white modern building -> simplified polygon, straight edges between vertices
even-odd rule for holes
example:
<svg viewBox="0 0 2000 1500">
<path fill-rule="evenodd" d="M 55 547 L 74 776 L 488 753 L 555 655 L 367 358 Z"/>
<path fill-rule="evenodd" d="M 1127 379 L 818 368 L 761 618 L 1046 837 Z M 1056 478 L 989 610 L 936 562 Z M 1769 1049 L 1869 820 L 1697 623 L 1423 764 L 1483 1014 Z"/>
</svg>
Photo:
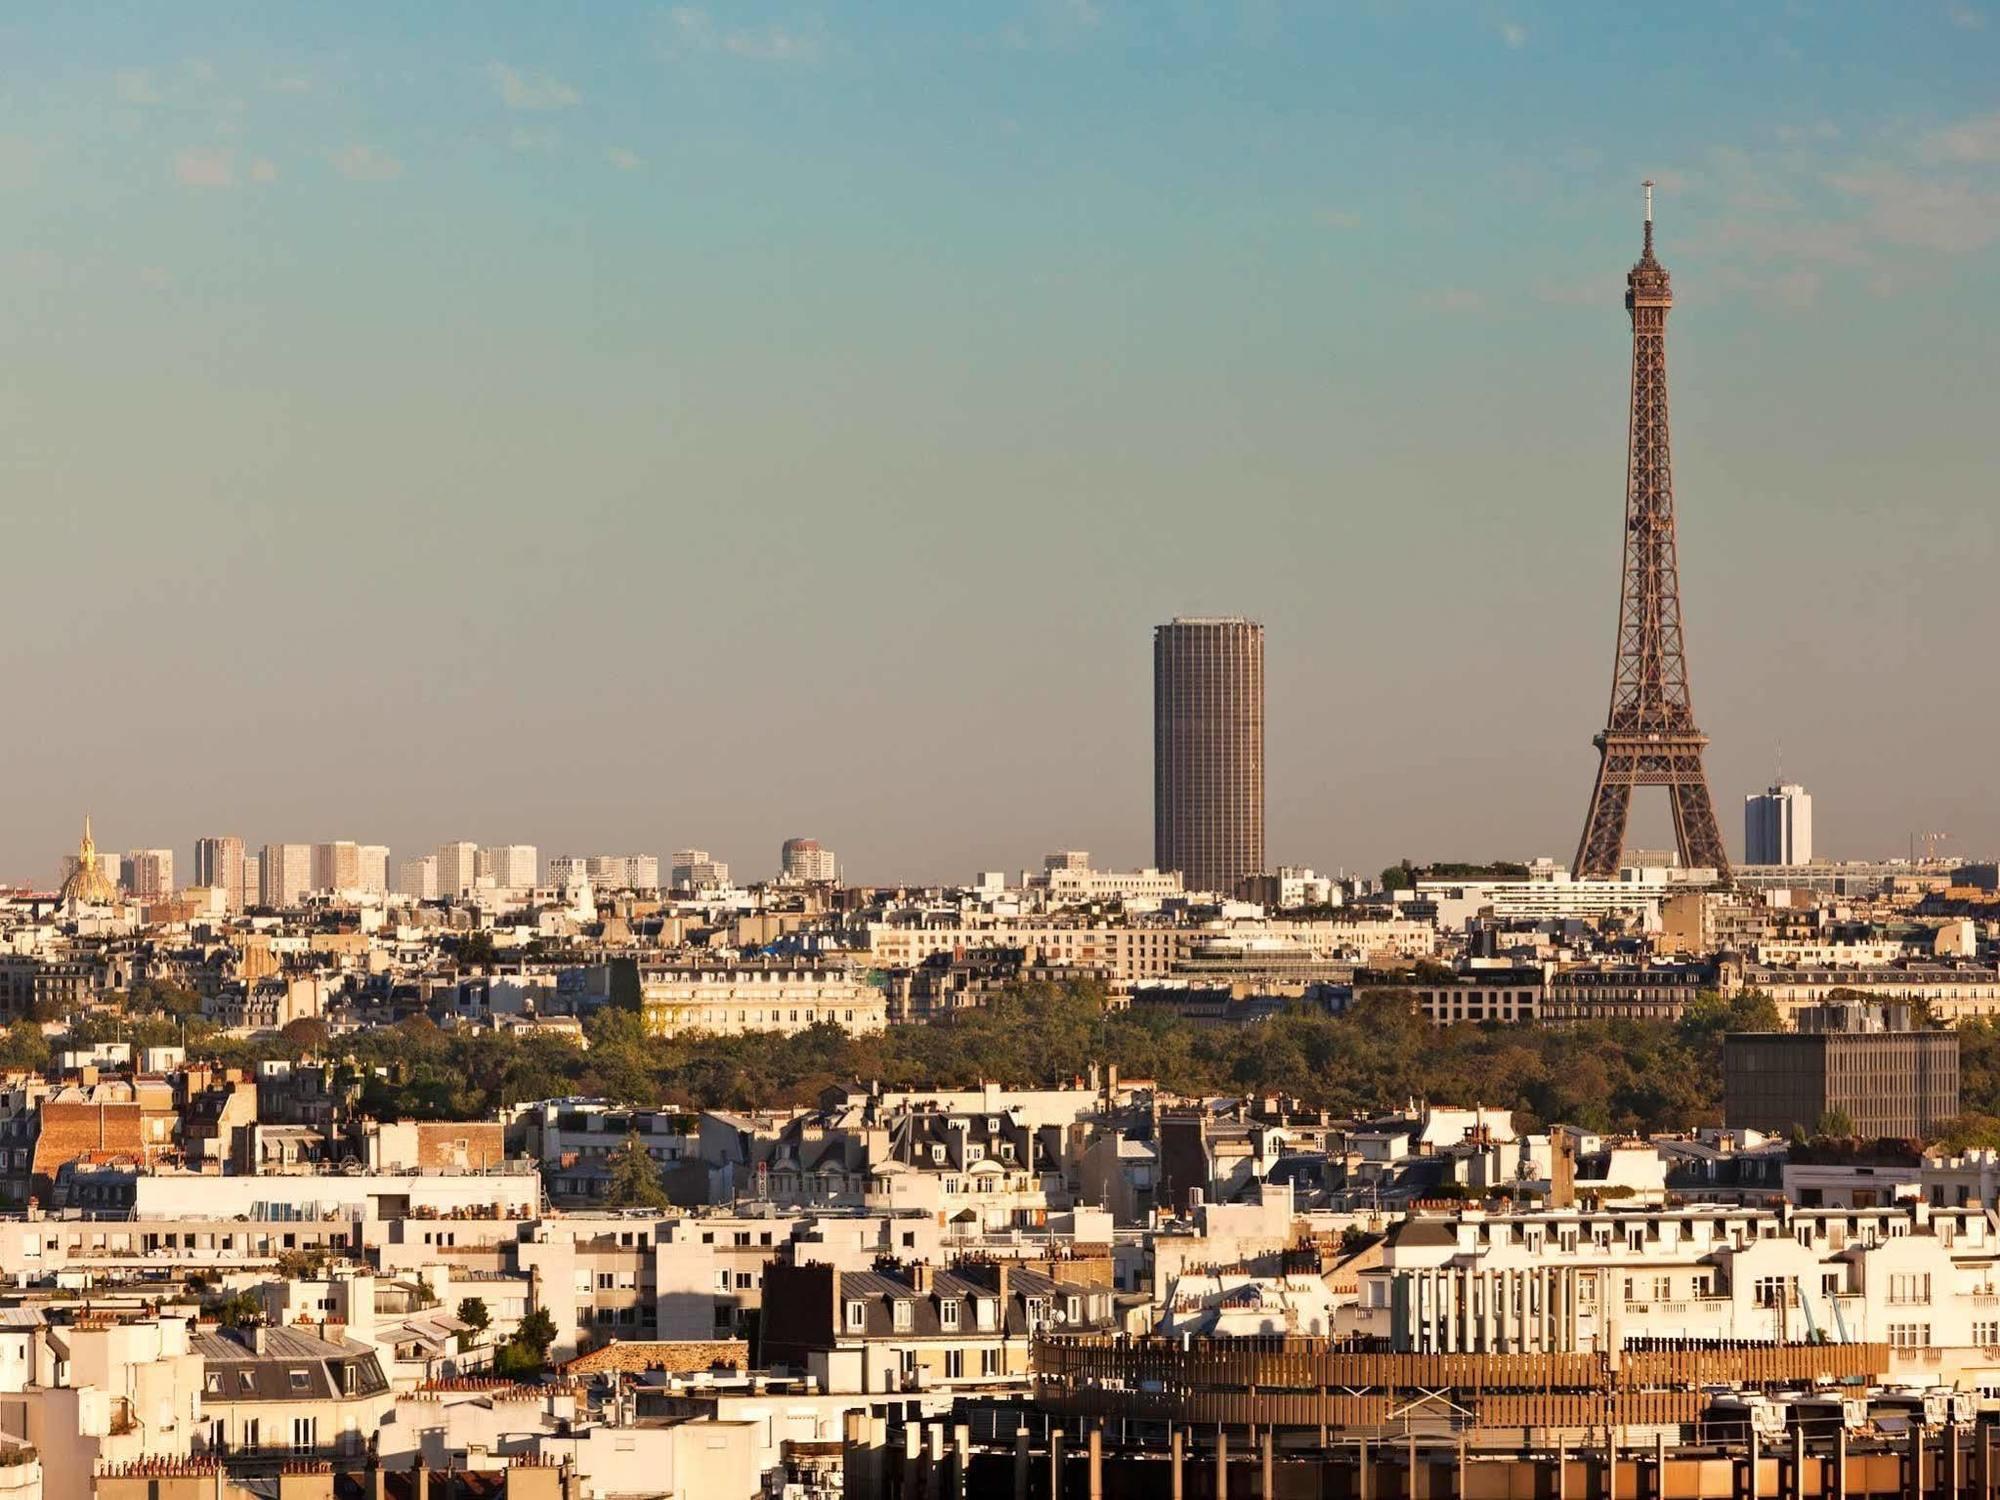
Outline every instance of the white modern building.
<svg viewBox="0 0 2000 1500">
<path fill-rule="evenodd" d="M 568 889 L 579 880 L 585 880 L 596 890 L 654 891 L 660 887 L 659 858 L 653 855 L 630 854 L 626 855 L 561 855 L 552 857 L 548 867 L 548 885 L 559 890 Z"/>
<path fill-rule="evenodd" d="M 425 901 L 437 899 L 439 894 L 438 856 L 433 854 L 403 860 L 398 867 L 397 893 L 414 900 Z"/>
<path fill-rule="evenodd" d="M 536 846 L 520 844 L 479 848 L 476 865 L 477 879 L 488 881 L 498 890 L 534 890 L 539 876 L 539 858 Z"/>
<path fill-rule="evenodd" d="M 254 881 L 245 886 L 245 847 L 242 838 L 231 836 L 212 836 L 196 840 L 194 857 L 194 884 L 199 887 L 222 889 L 228 909 L 239 909 L 257 896 Z"/>
<path fill-rule="evenodd" d="M 1763 793 L 1745 797 L 1745 863 L 1752 865 L 1806 865 L 1812 861 L 1812 798 L 1799 784 L 1776 784 Z"/>
<path fill-rule="evenodd" d="M 121 883 L 128 894 L 139 900 L 158 900 L 171 896 L 174 890 L 174 855 L 172 849 L 153 848 L 130 851 L 122 860 Z"/>
<path fill-rule="evenodd" d="M 435 852 L 436 868 L 436 893 L 440 898 L 456 899 L 475 887 L 479 872 L 479 846 L 467 840 L 441 844 Z"/>
<path fill-rule="evenodd" d="M 676 890 L 726 889 L 730 884 L 729 868 L 726 862 L 713 859 L 707 850 L 690 848 L 676 851 L 672 857 L 670 870 L 672 887 Z"/>
<path fill-rule="evenodd" d="M 288 907 L 298 904 L 313 887 L 314 863 L 314 846 L 301 843 L 265 844 L 261 856 L 260 879 L 260 903 L 272 907 Z"/>
<path fill-rule="evenodd" d="M 839 877 L 838 861 L 835 853 L 812 838 L 795 837 L 785 840 L 781 848 L 782 877 L 788 884 L 835 883 Z"/>
</svg>

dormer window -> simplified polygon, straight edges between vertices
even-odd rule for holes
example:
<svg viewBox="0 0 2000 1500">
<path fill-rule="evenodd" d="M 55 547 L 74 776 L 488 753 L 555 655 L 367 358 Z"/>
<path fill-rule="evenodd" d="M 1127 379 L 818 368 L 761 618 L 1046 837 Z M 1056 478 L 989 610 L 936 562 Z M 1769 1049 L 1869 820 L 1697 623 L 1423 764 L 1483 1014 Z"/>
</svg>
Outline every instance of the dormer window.
<svg viewBox="0 0 2000 1500">
<path fill-rule="evenodd" d="M 931 1159 L 934 1164 L 943 1164 L 947 1159 L 947 1147 L 942 1143 L 934 1143 L 931 1147 Z"/>
<path fill-rule="evenodd" d="M 913 1327 L 913 1306 L 909 1300 L 900 1298 L 893 1301 L 892 1325 L 895 1330 L 901 1332 L 908 1332 Z"/>
<path fill-rule="evenodd" d="M 849 1332 L 862 1332 L 865 1327 L 865 1304 L 859 1299 L 851 1299 L 846 1302 L 846 1326 Z"/>
<path fill-rule="evenodd" d="M 982 1145 L 974 1143 L 967 1146 L 966 1151 L 966 1158 L 968 1163 L 975 1163 L 984 1159 L 985 1151 Z"/>
<path fill-rule="evenodd" d="M 947 1331 L 957 1331 L 960 1326 L 960 1302 L 956 1299 L 943 1299 L 940 1304 L 940 1326 Z"/>
</svg>

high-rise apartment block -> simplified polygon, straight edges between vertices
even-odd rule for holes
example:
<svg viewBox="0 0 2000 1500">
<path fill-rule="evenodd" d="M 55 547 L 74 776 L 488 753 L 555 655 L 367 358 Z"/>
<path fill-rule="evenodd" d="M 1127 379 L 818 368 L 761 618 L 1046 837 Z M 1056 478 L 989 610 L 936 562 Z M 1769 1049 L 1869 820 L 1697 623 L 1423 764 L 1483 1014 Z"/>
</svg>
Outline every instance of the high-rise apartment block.
<svg viewBox="0 0 2000 1500">
<path fill-rule="evenodd" d="M 312 885 L 314 890 L 350 892 L 361 889 L 360 847 L 352 841 L 336 841 L 313 846 Z"/>
<path fill-rule="evenodd" d="M 232 836 L 211 836 L 197 840 L 194 855 L 194 884 L 198 887 L 221 889 L 226 906 L 233 911 L 239 909 L 255 896 L 254 887 L 246 896 L 244 876 L 245 852 L 243 839 Z"/>
<path fill-rule="evenodd" d="M 1243 878 L 1261 871 L 1264 863 L 1263 626 L 1239 617 L 1187 617 L 1155 628 L 1155 840 L 1157 868 L 1180 873 L 1190 890 L 1232 893 Z"/>
<path fill-rule="evenodd" d="M 296 906 L 314 886 L 314 847 L 301 843 L 265 844 L 260 857 L 260 903 L 270 907 Z"/>
<path fill-rule="evenodd" d="M 478 877 L 489 880 L 497 890 L 532 890 L 537 884 L 539 872 L 539 858 L 536 846 L 517 844 L 513 845 L 483 847 L 478 852 L 476 867 Z"/>
<path fill-rule="evenodd" d="M 358 888 L 365 894 L 386 895 L 389 891 L 390 851 L 387 846 L 363 845 L 358 849 L 359 877 Z"/>
<path fill-rule="evenodd" d="M 548 884 L 558 889 L 566 889 L 578 879 L 586 879 L 596 890 L 624 890 L 641 891 L 658 890 L 660 882 L 660 869 L 658 856 L 633 854 L 584 856 L 562 855 L 551 857 L 548 868 Z"/>
<path fill-rule="evenodd" d="M 131 851 L 123 857 L 121 864 L 121 884 L 126 893 L 139 900 L 160 900 L 172 895 L 174 890 L 174 858 L 172 850 L 156 848 Z"/>
<path fill-rule="evenodd" d="M 712 859 L 708 851 L 697 849 L 684 849 L 675 852 L 671 858 L 670 875 L 672 887 L 677 890 L 692 890 L 724 888 L 730 884 L 727 862 Z"/>
<path fill-rule="evenodd" d="M 782 876 L 787 883 L 833 883 L 839 879 L 838 862 L 834 852 L 823 847 L 817 840 L 801 837 L 786 839 L 781 847 Z"/>
<path fill-rule="evenodd" d="M 1804 865 L 1812 860 L 1812 798 L 1799 784 L 1776 784 L 1763 793 L 1745 797 L 1745 863 L 1753 865 Z"/>
<path fill-rule="evenodd" d="M 435 852 L 436 868 L 436 896 L 445 899 L 455 899 L 474 887 L 478 876 L 478 846 L 467 840 L 440 845 Z"/>
<path fill-rule="evenodd" d="M 438 899 L 439 889 L 438 872 L 439 864 L 438 855 L 432 854 L 403 860 L 400 864 L 397 885 L 399 894 L 421 902 Z"/>
</svg>

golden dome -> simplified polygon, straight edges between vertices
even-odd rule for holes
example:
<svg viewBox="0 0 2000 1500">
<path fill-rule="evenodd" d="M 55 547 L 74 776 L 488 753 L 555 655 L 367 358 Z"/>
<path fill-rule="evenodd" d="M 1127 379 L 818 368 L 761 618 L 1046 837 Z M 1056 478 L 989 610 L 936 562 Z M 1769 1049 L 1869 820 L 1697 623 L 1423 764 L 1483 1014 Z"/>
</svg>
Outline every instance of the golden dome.
<svg viewBox="0 0 2000 1500">
<path fill-rule="evenodd" d="M 74 867 L 63 883 L 58 896 L 63 903 L 83 905 L 110 905 L 117 903 L 118 897 L 114 884 L 105 874 L 101 860 L 96 851 L 89 817 L 86 813 L 83 834 Z"/>
</svg>

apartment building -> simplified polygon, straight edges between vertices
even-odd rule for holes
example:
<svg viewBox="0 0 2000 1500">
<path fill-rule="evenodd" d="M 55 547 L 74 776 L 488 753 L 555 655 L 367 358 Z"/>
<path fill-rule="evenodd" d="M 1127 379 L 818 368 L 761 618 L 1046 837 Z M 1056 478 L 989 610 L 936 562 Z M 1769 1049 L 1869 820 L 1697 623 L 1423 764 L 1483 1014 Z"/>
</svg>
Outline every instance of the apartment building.
<svg viewBox="0 0 2000 1500">
<path fill-rule="evenodd" d="M 297 1327 L 262 1327 L 193 1334 L 192 1347 L 204 1365 L 200 1415 L 204 1430 L 197 1451 L 243 1459 L 358 1458 L 393 1406 L 391 1388 L 375 1351 L 353 1340 L 322 1338 Z"/>
<path fill-rule="evenodd" d="M 862 981 L 848 965 L 746 961 L 645 965 L 640 974 L 641 1001 L 648 1034 L 662 1038 L 694 1033 L 727 1035 L 761 1031 L 791 1033 L 828 1023 L 854 1034 L 878 1033 L 887 1026 L 887 1001 L 883 991 Z"/>
<path fill-rule="evenodd" d="M 1350 1330 L 1389 1339 L 1395 1349 L 1422 1352 L 1606 1351 L 1643 1339 L 1710 1339 L 1755 1342 L 1879 1342 L 1891 1346 L 1896 1376 L 1925 1384 L 1954 1382 L 2000 1394 L 2000 1216 L 1981 1208 L 1937 1209 L 1920 1202 L 1869 1209 L 1769 1210 L 1683 1206 L 1641 1210 L 1417 1215 L 1393 1227 L 1377 1268 L 1362 1272 Z"/>
<path fill-rule="evenodd" d="M 941 1386 L 1018 1383 L 1028 1377 L 1028 1347 L 1038 1329 L 1111 1332 L 1117 1327 L 1108 1262 L 1047 1263 L 1041 1268 L 998 1260 L 937 1269 L 921 1261 L 869 1271 L 844 1270 L 829 1264 L 773 1264 L 766 1274 L 765 1361 L 813 1375 L 825 1390 L 839 1392 L 906 1392 Z"/>
</svg>

